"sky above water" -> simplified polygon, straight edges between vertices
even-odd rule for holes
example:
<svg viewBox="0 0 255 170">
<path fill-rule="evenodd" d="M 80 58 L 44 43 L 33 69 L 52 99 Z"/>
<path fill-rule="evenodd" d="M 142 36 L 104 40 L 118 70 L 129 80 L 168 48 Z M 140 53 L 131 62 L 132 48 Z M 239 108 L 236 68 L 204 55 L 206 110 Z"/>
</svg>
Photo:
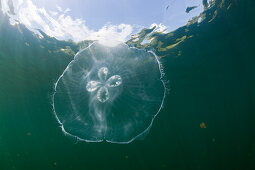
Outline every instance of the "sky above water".
<svg viewBox="0 0 255 170">
<path fill-rule="evenodd" d="M 199 15 L 203 10 L 202 0 L 13 0 L 14 11 L 15 15 L 11 14 L 10 11 L 8 0 L 0 0 L 2 5 L 2 11 L 11 17 L 11 23 L 13 24 L 22 23 L 31 30 L 36 32 L 38 28 L 50 35 L 62 40 L 71 39 L 77 42 L 80 41 L 90 39 L 100 40 L 109 44 L 109 39 L 113 39 L 122 42 L 127 40 L 130 36 L 132 34 L 136 33 L 143 28 L 148 28 L 154 25 L 158 27 L 157 31 L 162 31 L 167 32 L 172 31 L 186 24 L 191 18 Z M 198 6 L 187 14 L 186 7 Z"/>
</svg>

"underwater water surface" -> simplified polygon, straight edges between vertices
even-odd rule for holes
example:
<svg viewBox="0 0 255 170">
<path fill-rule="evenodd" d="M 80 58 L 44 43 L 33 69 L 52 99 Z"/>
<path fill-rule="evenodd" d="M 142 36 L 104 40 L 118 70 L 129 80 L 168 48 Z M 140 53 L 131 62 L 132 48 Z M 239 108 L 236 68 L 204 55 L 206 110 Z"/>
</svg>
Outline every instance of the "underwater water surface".
<svg viewBox="0 0 255 170">
<path fill-rule="evenodd" d="M 141 60 L 140 56 L 147 56 L 145 60 L 136 63 L 132 60 L 123 63 L 123 55 L 118 56 L 118 60 L 112 60 L 113 52 L 111 47 L 107 47 L 106 58 L 97 64 L 90 58 L 81 58 L 84 62 L 74 63 L 72 70 L 66 71 L 66 82 L 59 79 L 81 49 L 85 49 L 94 42 L 88 40 L 77 43 L 70 41 L 63 41 L 49 36 L 39 29 L 43 38 L 37 35 L 22 24 L 11 25 L 8 16 L 0 12 L 0 169 L 6 170 L 13 169 L 114 169 L 172 169 L 177 170 L 196 169 L 230 169 L 251 170 L 255 168 L 255 87 L 254 28 L 254 2 L 250 0 L 216 0 L 212 7 L 208 7 L 207 1 L 203 1 L 206 9 L 199 17 L 195 17 L 186 25 L 168 33 L 157 32 L 155 27 L 145 28 L 128 40 L 123 48 L 136 49 L 130 56 Z M 110 118 L 112 124 L 118 126 L 116 130 L 123 130 L 125 124 L 129 133 L 109 133 L 108 137 L 119 143 L 120 139 L 127 141 L 143 131 L 150 123 L 160 108 L 159 113 L 155 118 L 146 136 L 126 144 L 115 144 L 103 141 L 99 143 L 84 142 L 63 133 L 61 126 L 64 120 L 71 121 L 66 127 L 76 136 L 87 139 L 92 137 L 101 141 L 100 130 L 105 133 L 110 126 L 98 116 L 99 124 L 97 131 L 90 131 L 87 127 L 90 122 L 83 122 L 84 131 L 78 131 L 82 128 L 76 123 L 72 124 L 72 116 L 67 113 L 75 107 L 84 117 L 88 116 L 84 108 L 95 110 L 99 113 L 106 113 L 110 109 L 115 109 L 115 113 L 126 115 L 127 119 L 121 120 L 122 116 L 117 119 Z M 52 100 L 55 95 L 59 93 L 58 88 L 64 91 L 70 87 L 75 90 L 71 92 L 72 99 L 60 92 L 60 99 L 55 104 Z M 161 73 L 156 58 L 160 61 L 164 74 L 164 83 L 160 80 Z M 164 84 L 166 88 L 166 95 L 162 109 L 160 107 L 164 93 Z M 108 104 L 115 101 L 118 105 L 109 105 L 105 108 L 101 104 Z M 141 112 L 148 113 L 146 117 L 138 118 Z M 67 115 L 58 116 L 58 109 Z M 101 52 L 97 48 L 89 52 Z M 90 69 L 86 70 L 83 66 L 88 64 Z M 134 99 L 142 101 L 132 103 Z M 54 103 L 57 107 L 54 115 Z M 58 85 L 58 79 L 63 83 Z M 70 99 L 75 102 L 70 105 Z M 136 80 L 130 78 L 135 75 Z M 84 99 L 84 95 L 91 96 Z M 140 52 L 145 54 L 134 55 Z M 128 83 L 130 87 L 124 88 Z"/>
</svg>

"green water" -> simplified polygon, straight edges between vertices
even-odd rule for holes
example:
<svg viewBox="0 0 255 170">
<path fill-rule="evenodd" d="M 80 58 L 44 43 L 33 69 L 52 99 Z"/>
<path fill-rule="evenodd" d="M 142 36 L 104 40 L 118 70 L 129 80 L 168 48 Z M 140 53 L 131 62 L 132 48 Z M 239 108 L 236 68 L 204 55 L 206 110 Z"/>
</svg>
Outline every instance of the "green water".
<svg viewBox="0 0 255 170">
<path fill-rule="evenodd" d="M 64 136 L 52 112 L 51 99 L 54 83 L 81 46 L 87 46 L 88 42 L 78 44 L 60 41 L 46 36 L 42 39 L 35 36 L 22 25 L 13 27 L 8 24 L 8 18 L 0 14 L 0 166 L 0 170 L 19 169 L 25 170 L 46 169 L 108 169 L 112 170 L 131 169 L 167 169 L 178 170 L 185 169 L 206 170 L 215 169 L 244 170 L 255 169 L 255 90 L 254 23 L 254 0 L 226 0 L 217 2 L 214 8 L 206 11 L 206 19 L 199 24 L 194 23 L 188 26 L 181 28 L 170 34 L 153 34 L 156 40 L 148 45 L 128 42 L 128 44 L 147 49 L 154 49 L 157 54 L 162 57 L 161 61 L 165 69 L 169 92 L 163 109 L 155 120 L 150 132 L 144 140 L 138 140 L 126 145 L 122 145 L 106 143 L 94 143 L 76 142 L 72 139 Z M 143 30 L 140 39 L 151 30 Z M 207 128 L 199 127 L 203 121 Z M 181 41 L 176 47 L 170 46 Z"/>
</svg>

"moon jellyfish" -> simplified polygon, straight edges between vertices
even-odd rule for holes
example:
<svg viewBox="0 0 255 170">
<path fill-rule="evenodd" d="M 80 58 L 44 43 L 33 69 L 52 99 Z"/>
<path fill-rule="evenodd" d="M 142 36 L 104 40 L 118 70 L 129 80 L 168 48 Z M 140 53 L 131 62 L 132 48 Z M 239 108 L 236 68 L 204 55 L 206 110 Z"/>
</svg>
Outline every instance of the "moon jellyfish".
<svg viewBox="0 0 255 170">
<path fill-rule="evenodd" d="M 128 47 L 125 43 L 114 47 L 107 47 L 94 42 L 93 44 L 77 53 L 74 58 L 69 64 L 57 81 L 55 85 L 55 91 L 53 95 L 53 109 L 56 117 L 61 126 L 64 133 L 79 140 L 90 142 L 98 142 L 105 141 L 113 143 L 128 143 L 139 137 L 144 137 L 148 132 L 152 125 L 154 119 L 161 109 L 165 96 L 165 85 L 162 76 L 163 72 L 159 61 L 157 57 L 154 53 Z"/>
</svg>

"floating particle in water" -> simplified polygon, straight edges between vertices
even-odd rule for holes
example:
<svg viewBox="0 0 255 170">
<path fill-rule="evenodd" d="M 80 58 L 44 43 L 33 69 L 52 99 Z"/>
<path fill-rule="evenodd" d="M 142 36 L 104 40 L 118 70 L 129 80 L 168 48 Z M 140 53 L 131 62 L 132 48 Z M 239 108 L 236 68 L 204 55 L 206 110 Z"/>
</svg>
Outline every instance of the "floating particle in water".
<svg viewBox="0 0 255 170">
<path fill-rule="evenodd" d="M 200 128 L 206 128 L 206 125 L 203 121 L 200 125 Z"/>
<path fill-rule="evenodd" d="M 53 109 L 56 117 L 61 126 L 64 133 L 77 139 L 82 141 L 93 142 L 99 142 L 104 141 L 115 143 L 128 143 L 137 138 L 143 138 L 148 132 L 152 125 L 154 119 L 161 109 L 164 101 L 166 91 L 164 81 L 162 80 L 163 72 L 161 65 L 157 57 L 154 53 L 128 47 L 125 43 L 114 47 L 106 47 L 94 42 L 93 44 L 77 53 L 74 58 L 69 64 L 57 81 L 55 85 L 55 91 L 53 95 Z"/>
</svg>

